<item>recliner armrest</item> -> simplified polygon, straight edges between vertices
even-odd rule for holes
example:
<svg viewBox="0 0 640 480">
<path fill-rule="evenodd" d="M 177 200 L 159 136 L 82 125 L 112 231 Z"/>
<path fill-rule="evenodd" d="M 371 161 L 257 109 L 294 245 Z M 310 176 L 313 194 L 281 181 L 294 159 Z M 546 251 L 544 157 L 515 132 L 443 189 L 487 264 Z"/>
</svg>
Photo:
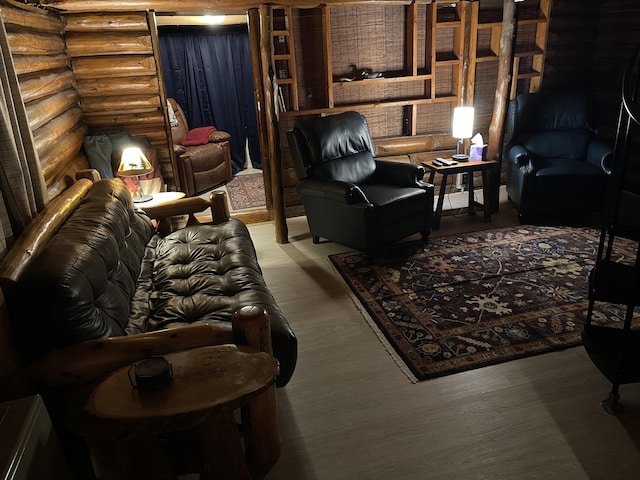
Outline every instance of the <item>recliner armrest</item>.
<svg viewBox="0 0 640 480">
<path fill-rule="evenodd" d="M 418 165 L 380 160 L 375 160 L 376 166 L 376 170 L 373 176 L 371 183 L 389 184 L 400 187 L 421 187 L 421 182 L 424 177 L 425 172 L 424 167 Z"/>
<path fill-rule="evenodd" d="M 209 138 L 209 143 L 218 143 L 226 141 L 230 141 L 231 137 L 231 136 L 228 132 L 220 130 L 215 130 L 210 133 Z"/>
<path fill-rule="evenodd" d="M 349 204 L 370 204 L 369 200 L 359 187 L 350 183 L 327 179 L 313 178 L 304 178 L 297 185 L 297 191 L 302 197 L 309 196 L 317 197 Z"/>
<path fill-rule="evenodd" d="M 514 163 L 519 167 L 526 166 L 529 161 L 529 155 L 527 149 L 520 145 L 514 145 L 509 151 L 509 160 Z"/>
<path fill-rule="evenodd" d="M 600 140 L 594 140 L 589 144 L 587 152 L 587 162 L 602 169 L 606 174 L 610 174 L 613 166 L 613 149 Z"/>
</svg>

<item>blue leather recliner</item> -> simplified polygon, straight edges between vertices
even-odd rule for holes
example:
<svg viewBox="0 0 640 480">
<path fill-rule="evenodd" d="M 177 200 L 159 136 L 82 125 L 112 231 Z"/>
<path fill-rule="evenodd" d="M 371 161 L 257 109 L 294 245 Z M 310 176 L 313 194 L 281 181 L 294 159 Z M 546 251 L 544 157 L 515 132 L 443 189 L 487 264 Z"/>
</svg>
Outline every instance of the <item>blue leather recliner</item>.
<svg viewBox="0 0 640 480">
<path fill-rule="evenodd" d="M 507 194 L 517 209 L 521 223 L 532 220 L 538 222 L 553 221 L 573 215 L 601 211 L 606 196 L 613 151 L 609 146 L 596 139 L 597 109 L 594 101 L 587 92 L 578 91 L 523 93 L 510 102 L 507 123 L 508 156 L 506 160 Z"/>
</svg>

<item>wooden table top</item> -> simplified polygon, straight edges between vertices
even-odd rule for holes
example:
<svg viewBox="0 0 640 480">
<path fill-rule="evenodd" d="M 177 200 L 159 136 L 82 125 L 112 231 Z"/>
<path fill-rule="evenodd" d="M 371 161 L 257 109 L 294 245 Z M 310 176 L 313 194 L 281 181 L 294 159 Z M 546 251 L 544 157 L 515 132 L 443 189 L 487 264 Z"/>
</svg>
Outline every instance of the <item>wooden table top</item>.
<svg viewBox="0 0 640 480">
<path fill-rule="evenodd" d="M 210 415 L 218 409 L 222 411 L 237 408 L 261 392 L 274 382 L 277 374 L 277 360 L 265 352 L 259 352 L 248 347 L 233 345 L 221 345 L 191 349 L 165 355 L 164 358 L 172 365 L 173 377 L 169 385 L 163 389 L 152 392 L 140 392 L 129 383 L 129 365 L 114 372 L 94 388 L 85 406 L 87 412 L 101 418 L 128 420 L 139 420 L 147 418 L 162 418 L 202 411 Z"/>
<path fill-rule="evenodd" d="M 437 155 L 433 153 L 415 153 L 410 154 L 411 162 L 415 164 L 419 164 L 431 171 L 448 175 L 450 174 L 475 171 L 489 170 L 500 163 L 496 160 L 470 160 L 459 162 L 455 165 L 451 166 L 440 166 L 433 164 L 433 161 Z M 442 156 L 449 161 L 453 159 L 449 156 Z"/>
<path fill-rule="evenodd" d="M 433 160 L 423 161 L 420 164 L 429 169 L 438 173 L 454 174 L 457 173 L 473 171 L 480 171 L 489 169 L 496 166 L 500 163 L 495 160 L 470 160 L 462 162 L 458 162 L 457 164 L 449 166 L 441 166 L 433 164 Z"/>
<path fill-rule="evenodd" d="M 145 202 L 140 202 L 135 205 L 141 208 L 156 206 L 171 202 L 185 197 L 185 192 L 177 192 L 171 191 L 169 192 L 164 192 L 152 193 L 152 199 Z"/>
</svg>

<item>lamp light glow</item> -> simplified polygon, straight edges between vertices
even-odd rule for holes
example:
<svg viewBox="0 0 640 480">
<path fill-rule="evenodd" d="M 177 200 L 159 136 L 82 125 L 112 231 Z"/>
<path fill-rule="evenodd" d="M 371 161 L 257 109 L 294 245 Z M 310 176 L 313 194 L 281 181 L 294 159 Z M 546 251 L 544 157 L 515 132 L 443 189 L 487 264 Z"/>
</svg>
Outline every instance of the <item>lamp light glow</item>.
<svg viewBox="0 0 640 480">
<path fill-rule="evenodd" d="M 120 163 L 118 169 L 118 175 L 129 177 L 135 177 L 137 192 L 133 199 L 134 203 L 139 203 L 149 201 L 153 198 L 151 194 L 143 195 L 139 177 L 146 174 L 153 172 L 153 167 L 140 148 L 136 147 L 128 147 L 123 150 Z"/>
<path fill-rule="evenodd" d="M 205 15 L 203 18 L 205 22 L 206 23 L 210 25 L 218 25 L 224 22 L 227 16 L 223 15 Z"/>
<path fill-rule="evenodd" d="M 463 151 L 464 140 L 473 137 L 474 111 L 474 107 L 466 107 L 462 106 L 454 108 L 452 127 L 452 136 L 459 139 L 457 146 L 457 151 L 456 156 L 458 160 L 467 159 L 468 157 Z"/>
</svg>

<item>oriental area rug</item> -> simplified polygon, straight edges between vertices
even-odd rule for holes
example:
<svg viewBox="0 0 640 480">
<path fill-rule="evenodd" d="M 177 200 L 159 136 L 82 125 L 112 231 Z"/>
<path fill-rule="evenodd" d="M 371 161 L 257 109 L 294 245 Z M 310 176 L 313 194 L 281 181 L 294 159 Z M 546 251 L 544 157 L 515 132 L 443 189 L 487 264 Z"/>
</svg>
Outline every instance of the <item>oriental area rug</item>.
<svg viewBox="0 0 640 480">
<path fill-rule="evenodd" d="M 229 196 L 230 205 L 232 210 L 240 210 L 265 206 L 265 197 L 264 182 L 262 173 L 250 173 L 246 174 L 236 175 L 226 186 Z"/>
<path fill-rule="evenodd" d="M 426 247 L 416 243 L 396 244 L 374 262 L 360 251 L 331 255 L 330 260 L 351 290 L 374 331 L 406 374 L 415 382 L 581 344 L 581 329 L 586 318 L 588 275 L 596 259 L 600 232 L 594 229 L 518 226 L 431 239 Z M 598 304 L 593 318 L 600 323 L 622 322 L 624 313 L 618 306 Z M 635 250 L 630 243 L 614 249 L 620 255 L 635 259 Z"/>
</svg>

